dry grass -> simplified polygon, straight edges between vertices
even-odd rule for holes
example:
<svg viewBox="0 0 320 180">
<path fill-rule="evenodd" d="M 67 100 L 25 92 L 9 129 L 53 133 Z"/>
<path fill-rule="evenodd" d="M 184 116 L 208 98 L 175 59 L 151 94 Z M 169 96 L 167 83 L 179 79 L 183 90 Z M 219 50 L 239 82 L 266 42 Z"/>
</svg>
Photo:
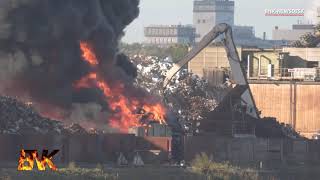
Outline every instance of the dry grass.
<svg viewBox="0 0 320 180">
<path fill-rule="evenodd" d="M 231 165 L 227 162 L 221 163 L 215 162 L 212 155 L 210 156 L 204 153 L 200 153 L 202 154 L 197 155 L 195 159 L 192 162 L 192 171 L 197 174 L 205 176 L 208 180 L 214 179 L 221 180 L 226 180 L 230 179 L 235 180 L 244 180 L 242 179 L 249 180 L 258 180 L 259 178 L 257 171 L 248 169 L 243 169 Z"/>
<path fill-rule="evenodd" d="M 15 179 L 32 180 L 42 179 L 51 180 L 89 180 L 93 179 L 100 180 L 114 180 L 118 179 L 114 176 L 107 173 L 101 168 L 87 169 L 89 168 L 80 168 L 76 167 L 75 163 L 70 163 L 67 168 L 59 169 L 59 170 L 55 172 L 51 171 L 47 171 L 41 172 L 36 170 L 32 171 L 28 171 L 6 170 L 1 170 L 0 173 L 0 180 L 17 180 Z"/>
<path fill-rule="evenodd" d="M 260 179 L 287 180 L 291 180 L 293 176 L 297 179 L 319 180 L 319 174 L 318 169 L 309 169 L 307 171 L 299 169 L 295 170 L 283 170 L 283 172 L 273 173 L 275 172 L 266 172 L 262 173 L 258 171 L 250 169 L 243 169 L 233 166 L 228 163 L 218 163 L 214 161 L 213 157 L 202 153 L 197 156 L 192 163 L 192 168 L 186 168 L 188 169 L 168 166 L 147 166 L 142 167 L 104 168 L 104 165 L 100 164 L 93 165 L 92 168 L 81 168 L 75 163 L 70 163 L 64 168 L 60 169 L 56 172 L 49 171 L 39 172 L 37 170 L 29 172 L 20 172 L 15 169 L 4 169 L 0 170 L 0 180 L 14 180 L 18 179 L 29 180 L 38 180 L 42 179 L 55 180 L 89 180 L 93 179 L 110 180 L 256 180 Z"/>
</svg>

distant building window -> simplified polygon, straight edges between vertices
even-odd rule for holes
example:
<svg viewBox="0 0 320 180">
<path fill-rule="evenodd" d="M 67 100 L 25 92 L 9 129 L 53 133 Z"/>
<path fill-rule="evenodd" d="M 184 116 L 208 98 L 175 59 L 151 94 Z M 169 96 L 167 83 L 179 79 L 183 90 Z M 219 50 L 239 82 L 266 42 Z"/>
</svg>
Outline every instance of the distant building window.
<svg viewBox="0 0 320 180">
<path fill-rule="evenodd" d="M 201 22 L 200 18 L 198 21 L 198 24 L 202 23 Z"/>
<path fill-rule="evenodd" d="M 204 20 L 201 22 L 206 23 L 206 20 Z"/>
</svg>

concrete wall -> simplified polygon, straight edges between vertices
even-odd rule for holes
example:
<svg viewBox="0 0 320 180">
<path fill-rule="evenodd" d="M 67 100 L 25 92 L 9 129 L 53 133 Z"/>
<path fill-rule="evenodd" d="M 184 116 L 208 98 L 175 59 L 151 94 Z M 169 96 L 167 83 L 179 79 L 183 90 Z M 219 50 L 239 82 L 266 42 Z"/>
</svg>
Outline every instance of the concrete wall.
<svg viewBox="0 0 320 180">
<path fill-rule="evenodd" d="M 28 136 L 6 135 L 0 135 L 0 161 L 2 166 L 6 162 L 18 163 L 19 152 L 22 148 L 27 149 L 36 149 L 40 151 L 47 148 L 50 152 L 55 149 L 61 150 L 54 158 L 54 163 L 67 163 L 72 161 L 78 163 L 91 163 L 116 162 L 119 152 L 122 152 L 131 163 L 135 152 L 139 152 L 143 160 L 147 163 L 164 162 L 168 161 L 168 156 L 171 149 L 171 138 L 159 137 L 137 137 L 130 135 L 125 135 L 112 134 L 108 135 L 96 136 L 97 135 L 64 137 L 60 136 Z M 184 146 L 184 153 L 186 161 L 191 161 L 198 154 L 202 152 L 213 155 L 216 161 L 229 161 L 235 164 L 258 164 L 262 162 L 265 164 L 295 162 L 316 163 L 320 163 L 320 141 L 303 141 L 284 139 L 239 139 L 225 138 L 208 135 L 201 136 L 185 137 Z"/>
<path fill-rule="evenodd" d="M 283 52 L 288 52 L 290 56 L 294 56 L 299 57 L 306 61 L 320 61 L 320 48 L 283 48 Z"/>
<path fill-rule="evenodd" d="M 283 82 L 263 83 L 251 82 L 250 87 L 254 97 L 258 110 L 261 111 L 261 117 L 275 117 L 279 122 L 292 125 L 299 132 L 307 137 L 311 137 L 315 133 L 320 130 L 320 103 L 320 83 L 298 83 L 292 84 Z"/>
<path fill-rule="evenodd" d="M 46 149 L 50 151 L 50 152 L 55 149 L 60 149 L 60 150 L 64 149 L 63 145 L 63 141 L 64 141 L 62 136 L 52 136 L 48 135 L 44 136 L 36 136 L 34 135 L 26 137 L 27 136 L 11 135 L 0 135 L 0 162 L 8 161 L 9 162 L 18 162 L 18 159 L 20 155 L 20 151 L 23 149 L 28 150 L 38 150 L 38 151 L 40 155 L 42 154 L 42 150 Z M 54 157 L 60 162 L 62 162 L 64 158 L 63 155 L 65 154 L 61 153 L 61 152 Z"/>
<path fill-rule="evenodd" d="M 219 161 L 228 161 L 234 164 L 244 164 L 259 165 L 261 161 L 264 166 L 274 166 L 275 164 L 279 164 L 292 162 L 307 163 L 320 163 L 320 142 L 310 141 L 303 141 L 284 139 L 244 139 L 238 138 L 238 139 L 215 137 L 206 135 L 208 136 L 202 136 L 186 137 L 185 142 L 185 157 L 188 162 L 194 159 L 197 154 L 204 152 L 209 155 L 213 156 L 214 160 Z"/>
<path fill-rule="evenodd" d="M 21 149 L 30 150 L 37 150 L 41 154 L 43 149 L 46 149 L 50 151 L 57 149 L 61 150 L 54 158 L 54 163 L 63 163 L 74 162 L 81 163 L 116 162 L 119 154 L 121 152 L 131 161 L 136 151 L 143 152 L 146 156 L 141 155 L 143 160 L 154 159 L 163 161 L 168 160 L 168 155 L 171 150 L 171 138 L 163 137 L 137 137 L 133 135 L 123 134 L 107 134 L 103 135 L 85 135 L 63 136 L 50 135 L 36 136 L 4 135 L 0 135 L 0 162 L 2 166 L 4 162 L 18 162 L 18 157 L 19 159 Z M 155 151 L 161 153 L 159 156 L 155 155 L 151 157 L 149 151 Z"/>
</svg>

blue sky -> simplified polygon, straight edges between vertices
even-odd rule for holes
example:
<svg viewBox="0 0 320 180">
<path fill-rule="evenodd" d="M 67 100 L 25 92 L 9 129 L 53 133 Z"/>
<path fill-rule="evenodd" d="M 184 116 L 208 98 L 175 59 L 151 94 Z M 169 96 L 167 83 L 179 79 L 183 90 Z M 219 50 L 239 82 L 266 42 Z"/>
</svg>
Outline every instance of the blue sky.
<svg viewBox="0 0 320 180">
<path fill-rule="evenodd" d="M 249 25 L 255 27 L 256 36 L 262 37 L 263 32 L 267 32 L 267 38 L 271 38 L 272 34 L 271 35 L 272 30 L 276 25 L 282 28 L 291 28 L 291 25 L 295 23 L 299 20 L 304 20 L 304 17 L 267 17 L 263 14 L 265 9 L 278 8 L 303 8 L 307 11 L 314 8 L 316 4 L 320 4 L 320 0 L 235 0 L 235 23 L 238 25 Z M 153 24 L 161 24 L 165 25 L 178 24 L 192 24 L 192 12 L 193 0 L 140 0 L 140 16 L 131 24 L 126 29 L 126 34 L 123 38 L 123 41 L 131 43 L 134 42 L 140 42 L 144 40 L 143 33 L 143 27 Z"/>
</svg>

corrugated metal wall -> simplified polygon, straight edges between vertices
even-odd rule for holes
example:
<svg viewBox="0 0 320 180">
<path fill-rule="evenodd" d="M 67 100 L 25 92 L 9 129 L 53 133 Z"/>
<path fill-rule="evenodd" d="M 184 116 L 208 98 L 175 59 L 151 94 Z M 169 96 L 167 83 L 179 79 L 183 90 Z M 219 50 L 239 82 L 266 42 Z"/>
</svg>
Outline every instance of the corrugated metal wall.
<svg viewBox="0 0 320 180">
<path fill-rule="evenodd" d="M 293 84 L 287 83 L 278 83 L 252 84 L 251 82 L 250 86 L 258 109 L 262 112 L 261 117 L 276 117 L 278 121 L 283 123 L 290 124 L 299 132 L 309 137 L 316 132 L 320 130 L 320 84 L 312 83 L 297 83 Z"/>
<path fill-rule="evenodd" d="M 319 151 L 320 145 L 319 141 L 303 141 L 287 139 L 271 139 L 249 138 L 229 138 L 215 137 L 211 135 L 206 135 L 202 136 L 195 136 L 185 137 L 184 150 L 185 148 L 185 159 L 189 161 L 193 160 L 197 154 L 199 154 L 203 152 L 209 155 L 213 155 L 214 160 L 219 161 L 227 161 L 238 165 L 250 163 L 251 165 L 263 162 L 264 166 L 267 165 L 274 168 L 276 164 L 281 164 L 281 162 L 292 162 L 319 163 L 320 157 L 320 153 Z"/>
<path fill-rule="evenodd" d="M 131 161 L 136 151 L 146 151 L 157 150 L 162 153 L 163 156 L 159 157 L 163 161 L 168 160 L 168 154 L 171 149 L 171 137 L 138 137 L 128 134 L 104 134 L 102 135 L 73 135 L 69 136 L 41 135 L 0 135 L 0 164 L 7 162 L 17 162 L 20 154 L 21 149 L 30 150 L 38 150 L 41 154 L 43 149 L 47 149 L 50 152 L 55 149 L 59 149 L 60 151 L 54 158 L 54 163 L 63 163 L 74 162 L 81 163 L 116 162 L 120 152 L 121 152 Z M 144 160 L 148 158 L 141 155 Z"/>
</svg>

